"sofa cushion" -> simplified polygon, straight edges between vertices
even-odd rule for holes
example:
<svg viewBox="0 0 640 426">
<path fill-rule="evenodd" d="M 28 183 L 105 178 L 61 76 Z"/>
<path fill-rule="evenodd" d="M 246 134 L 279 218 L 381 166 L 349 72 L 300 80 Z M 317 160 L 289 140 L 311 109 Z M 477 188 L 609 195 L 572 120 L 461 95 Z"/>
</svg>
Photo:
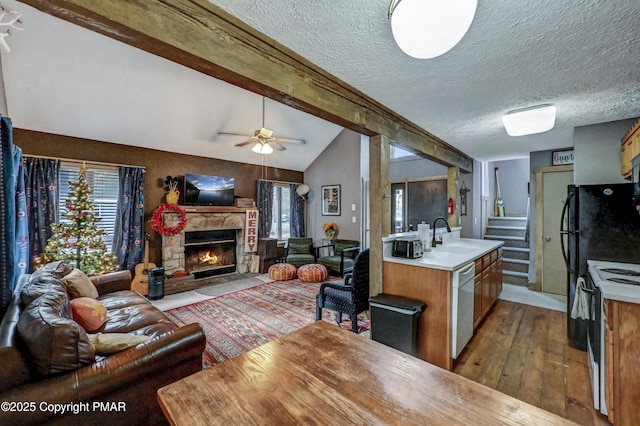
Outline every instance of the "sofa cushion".
<svg viewBox="0 0 640 426">
<path fill-rule="evenodd" d="M 66 287 L 71 298 L 86 297 L 96 299 L 99 295 L 96 287 L 85 273 L 79 269 L 74 269 L 68 274 L 62 278 L 62 281 Z"/>
<path fill-rule="evenodd" d="M 72 270 L 62 262 L 54 262 L 45 265 L 30 275 L 28 280 L 22 287 L 20 295 L 22 303 L 26 306 L 43 294 L 49 293 L 53 286 L 57 289 L 67 295 L 66 289 L 61 279 Z"/>
<path fill-rule="evenodd" d="M 288 254 L 310 254 L 312 249 L 312 242 L 306 243 L 299 243 L 289 242 L 288 247 Z"/>
<path fill-rule="evenodd" d="M 107 311 L 105 307 L 97 300 L 89 297 L 80 297 L 73 299 L 70 302 L 73 320 L 75 321 L 88 332 L 94 332 L 100 329 L 106 321 Z"/>
<path fill-rule="evenodd" d="M 84 329 L 72 319 L 68 296 L 64 286 L 60 285 L 50 285 L 47 292 L 43 292 L 24 309 L 18 322 L 18 333 L 31 354 L 32 361 L 40 374 L 47 375 L 79 368 L 94 361 L 95 353 L 93 348 Z"/>
<path fill-rule="evenodd" d="M 102 330 L 103 333 L 126 333 L 144 335 L 154 337 L 168 331 L 176 330 L 177 326 L 169 320 L 167 316 L 149 302 L 146 298 L 135 292 L 127 290 L 105 294 L 97 299 L 107 308 L 107 320 Z"/>
</svg>

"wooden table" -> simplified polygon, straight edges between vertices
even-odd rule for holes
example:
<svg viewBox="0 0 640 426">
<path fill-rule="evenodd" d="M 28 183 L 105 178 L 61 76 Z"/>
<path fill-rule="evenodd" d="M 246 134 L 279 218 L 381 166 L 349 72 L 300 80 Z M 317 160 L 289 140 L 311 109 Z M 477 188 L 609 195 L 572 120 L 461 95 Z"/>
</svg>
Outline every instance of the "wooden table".
<svg viewBox="0 0 640 426">
<path fill-rule="evenodd" d="M 159 389 L 158 400 L 171 424 L 186 425 L 238 424 L 242 425 L 267 424 L 307 424 L 330 425 L 342 424 L 477 425 L 550 425 L 573 424 L 567 420 L 369 339 L 325 321 L 321 321 Z"/>
</svg>

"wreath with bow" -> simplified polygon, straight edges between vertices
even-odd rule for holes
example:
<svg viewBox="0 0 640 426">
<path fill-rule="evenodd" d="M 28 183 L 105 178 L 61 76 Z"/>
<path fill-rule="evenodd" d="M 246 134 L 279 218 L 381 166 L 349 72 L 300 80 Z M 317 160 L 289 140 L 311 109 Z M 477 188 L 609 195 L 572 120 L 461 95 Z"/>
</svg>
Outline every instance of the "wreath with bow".
<svg viewBox="0 0 640 426">
<path fill-rule="evenodd" d="M 150 221 L 152 229 L 161 234 L 166 236 L 178 234 L 184 229 L 187 219 L 185 210 L 176 205 L 164 203 L 160 205 L 154 212 Z M 171 211 L 178 214 L 178 225 L 171 227 L 164 227 L 162 216 L 165 211 Z"/>
</svg>

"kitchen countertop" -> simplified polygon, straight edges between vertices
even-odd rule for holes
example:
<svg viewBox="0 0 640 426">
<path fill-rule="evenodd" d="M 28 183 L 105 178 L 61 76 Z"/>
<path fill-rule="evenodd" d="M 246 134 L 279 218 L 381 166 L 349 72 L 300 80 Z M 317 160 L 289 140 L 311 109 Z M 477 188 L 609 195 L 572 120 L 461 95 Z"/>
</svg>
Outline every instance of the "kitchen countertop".
<svg viewBox="0 0 640 426">
<path fill-rule="evenodd" d="M 432 248 L 430 252 L 425 252 L 422 257 L 414 259 L 409 259 L 391 256 L 391 248 L 383 249 L 383 261 L 428 268 L 452 271 L 456 270 L 503 245 L 504 241 L 483 240 L 477 239 L 459 238 L 450 241 L 446 241 L 444 245 Z M 382 240 L 386 243 L 390 243 L 392 241 L 386 241 Z"/>
</svg>

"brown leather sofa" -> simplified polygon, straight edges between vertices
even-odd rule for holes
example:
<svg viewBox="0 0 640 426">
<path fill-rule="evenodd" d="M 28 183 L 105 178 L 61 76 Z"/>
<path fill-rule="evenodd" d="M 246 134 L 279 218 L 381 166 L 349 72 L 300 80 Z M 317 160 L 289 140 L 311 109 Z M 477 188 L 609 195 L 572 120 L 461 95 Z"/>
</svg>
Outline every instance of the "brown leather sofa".
<svg viewBox="0 0 640 426">
<path fill-rule="evenodd" d="M 91 278 L 99 292 L 98 300 L 107 308 L 107 320 L 102 331 L 106 333 L 124 333 L 151 336 L 149 340 L 113 354 L 105 356 L 94 355 L 91 345 L 87 345 L 87 335 L 71 318 L 69 295 L 61 280 L 64 272 L 46 265 L 43 269 L 21 277 L 10 305 L 0 325 L 0 413 L 0 424 L 55 424 L 64 425 L 165 424 L 166 420 L 157 402 L 157 390 L 161 387 L 201 370 L 205 339 L 201 326 L 193 323 L 179 328 L 142 296 L 130 290 L 131 275 L 127 270 Z M 20 323 L 20 315 L 28 311 L 30 315 Z M 56 409 L 65 409 L 66 413 L 55 413 Z M 27 340 L 21 338 L 26 332 Z"/>
</svg>

